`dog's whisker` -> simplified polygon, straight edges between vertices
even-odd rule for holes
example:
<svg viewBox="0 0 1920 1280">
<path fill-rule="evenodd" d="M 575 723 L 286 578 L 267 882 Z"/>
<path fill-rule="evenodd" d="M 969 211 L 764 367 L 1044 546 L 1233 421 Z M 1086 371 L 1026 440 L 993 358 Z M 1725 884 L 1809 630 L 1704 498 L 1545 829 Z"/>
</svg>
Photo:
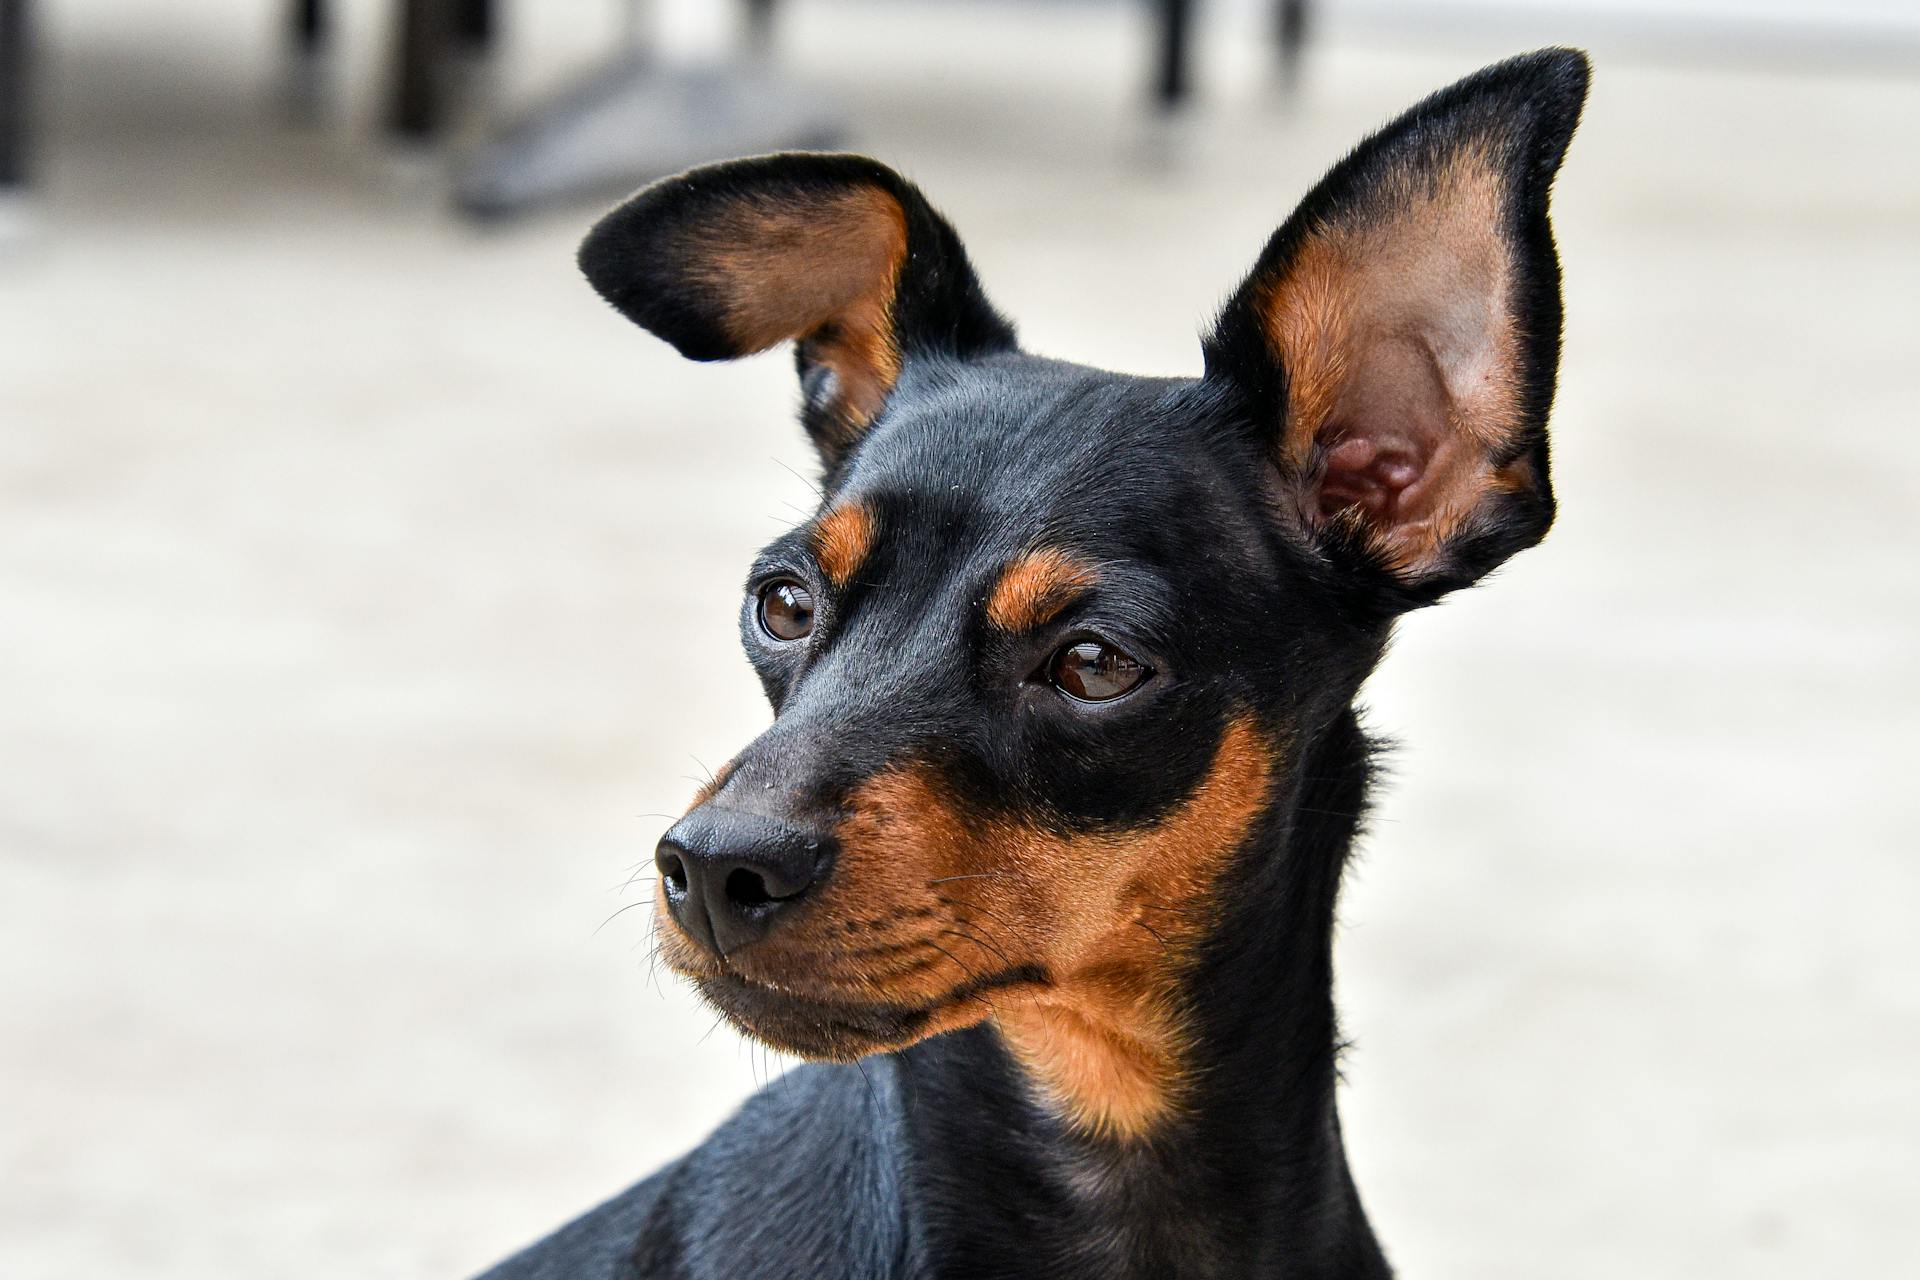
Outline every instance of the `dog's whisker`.
<svg viewBox="0 0 1920 1280">
<path fill-rule="evenodd" d="M 636 870 L 621 885 L 610 891 L 618 893 L 624 893 L 636 883 L 645 882 L 656 882 L 659 878 L 657 872 L 652 872 Z"/>
<path fill-rule="evenodd" d="M 971 932 L 954 929 L 942 929 L 942 935 L 958 938 L 971 943 L 984 952 L 989 952 L 999 959 L 1002 964 L 1011 969 L 1017 967 L 1002 949 L 981 937 L 975 935 Z"/>
<path fill-rule="evenodd" d="M 949 950 L 939 944 L 929 940 L 928 945 L 939 951 L 956 965 L 962 972 L 969 982 L 977 982 L 981 980 L 981 975 L 963 962 Z"/>
<path fill-rule="evenodd" d="M 616 918 L 634 909 L 651 905 L 651 898 L 627 904 L 615 911 L 599 924 L 590 936 L 595 936 Z"/>
<path fill-rule="evenodd" d="M 877 1092 L 861 1058 L 854 1058 L 854 1064 L 859 1071 L 865 1083 L 871 1099 L 877 1108 L 880 1104 L 880 1098 Z"/>
<path fill-rule="evenodd" d="M 817 497 L 824 498 L 824 492 L 818 484 L 780 459 L 774 457 L 772 461 L 807 486 Z"/>
<path fill-rule="evenodd" d="M 1143 921 L 1136 919 L 1133 924 L 1145 932 L 1157 942 L 1163 951 L 1170 949 L 1166 938 L 1157 931 Z"/>
</svg>

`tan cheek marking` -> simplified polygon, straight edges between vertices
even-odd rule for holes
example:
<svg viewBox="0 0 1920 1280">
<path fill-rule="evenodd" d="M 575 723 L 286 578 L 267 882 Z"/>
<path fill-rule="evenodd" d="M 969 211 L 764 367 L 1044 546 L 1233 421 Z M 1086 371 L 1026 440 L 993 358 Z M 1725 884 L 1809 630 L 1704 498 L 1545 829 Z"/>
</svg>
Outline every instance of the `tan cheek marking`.
<svg viewBox="0 0 1920 1280">
<path fill-rule="evenodd" d="M 1485 496 L 1511 482 L 1494 476 L 1490 455 L 1511 443 L 1521 419 L 1518 381 L 1519 345 L 1508 301 L 1512 265 L 1501 233 L 1502 185 L 1494 156 L 1471 147 L 1455 154 L 1431 176 L 1404 173 L 1350 220 L 1314 227 L 1286 274 L 1265 287 L 1260 306 L 1270 344 L 1280 353 L 1289 378 L 1288 429 L 1279 449 L 1284 463 L 1298 473 L 1312 465 L 1315 449 L 1337 443 L 1347 422 L 1357 419 L 1415 421 L 1427 455 L 1426 474 L 1388 527 L 1377 531 L 1383 553 L 1400 569 L 1431 560 Z"/>
<path fill-rule="evenodd" d="M 1046 548 L 1026 553 L 1005 566 L 987 602 L 987 617 L 996 627 L 1011 633 L 1025 632 L 1045 624 L 1070 602 L 1074 594 L 1092 585 L 1097 577 L 1092 567 L 1062 551 Z"/>
<path fill-rule="evenodd" d="M 854 979 L 855 985 L 891 1001 L 935 1000 L 969 978 L 1035 964 L 1047 970 L 1051 984 L 1003 989 L 940 1011 L 923 1036 L 991 1019 L 1044 1095 L 1084 1130 L 1133 1138 L 1145 1133 L 1178 1106 L 1183 1091 L 1185 1038 L 1175 998 L 1185 952 L 1206 928 L 1209 895 L 1224 861 L 1240 846 L 1265 803 L 1273 767 L 1272 752 L 1249 720 L 1229 725 L 1204 783 L 1187 802 L 1154 827 L 1132 833 L 1073 837 L 962 813 L 925 768 L 882 774 L 859 788 L 841 831 L 841 882 L 859 896 L 834 908 L 834 917 L 919 910 L 946 961 L 896 980 Z"/>
<path fill-rule="evenodd" d="M 1141 833 L 1065 840 L 1040 853 L 1056 856 L 1052 905 L 1056 982 L 1030 1001 L 998 1012 L 995 1019 L 1010 1049 L 1067 1117 L 1085 1130 L 1127 1138 L 1141 1137 L 1179 1107 L 1186 1085 L 1187 1033 L 1177 1007 L 1177 987 L 1187 955 L 1212 918 L 1212 895 L 1218 875 L 1264 808 L 1274 767 L 1272 752 L 1250 720 L 1229 725 L 1205 783 L 1187 803 L 1157 826 Z"/>
<path fill-rule="evenodd" d="M 822 570 L 835 586 L 844 586 L 870 553 L 875 533 L 875 521 L 869 507 L 857 501 L 841 504 L 818 521 L 813 532 L 813 542 L 816 558 Z"/>
</svg>

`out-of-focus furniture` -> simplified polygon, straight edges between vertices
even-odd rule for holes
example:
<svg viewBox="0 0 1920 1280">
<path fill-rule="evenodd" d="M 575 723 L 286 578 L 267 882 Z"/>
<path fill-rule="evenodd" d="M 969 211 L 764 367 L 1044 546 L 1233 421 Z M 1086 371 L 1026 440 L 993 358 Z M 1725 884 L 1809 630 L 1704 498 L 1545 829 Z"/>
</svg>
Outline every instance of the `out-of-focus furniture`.
<svg viewBox="0 0 1920 1280">
<path fill-rule="evenodd" d="M 29 0 L 0 0 L 0 199 L 19 196 L 27 180 L 29 137 L 29 42 L 31 17 Z"/>
<path fill-rule="evenodd" d="M 729 66 L 693 71 L 667 65 L 636 47 L 619 51 L 599 72 L 461 158 L 455 166 L 454 193 L 461 207 L 475 216 L 505 215 L 562 196 L 627 185 L 705 160 L 752 151 L 831 144 L 840 132 L 829 107 L 782 80 L 769 58 L 777 0 L 740 0 L 745 35 L 743 54 Z M 487 56 L 495 40 L 498 0 L 395 0 L 391 71 L 384 114 L 386 131 L 396 139 L 424 147 L 441 143 L 458 111 L 465 71 Z M 29 178 L 32 62 L 32 0 L 0 0 L 0 199 L 22 193 Z M 1147 0 L 1157 25 L 1151 96 L 1162 111 L 1175 111 L 1192 93 L 1192 32 L 1198 0 Z M 329 0 L 282 0 L 286 5 L 293 99 L 308 109 L 318 103 L 332 27 Z M 1275 0 L 1275 34 L 1284 71 L 1293 72 L 1306 37 L 1308 0 Z"/>
<path fill-rule="evenodd" d="M 559 98 L 469 158 L 456 181 L 456 199 L 466 211 L 477 216 L 507 215 L 556 195 L 597 187 L 627 186 L 708 159 L 782 147 L 828 145 L 840 132 L 828 108 L 780 80 L 768 58 L 776 0 L 743 0 L 747 54 L 735 67 L 691 73 L 662 66 L 636 54 L 616 59 L 591 80 Z M 1178 111 L 1192 96 L 1191 52 L 1196 0 L 1148 0 L 1158 25 L 1152 97 L 1162 112 Z M 1308 0 L 1274 0 L 1274 28 L 1283 68 L 1291 81 L 1306 37 Z M 406 133 L 408 86 L 430 95 L 437 73 L 419 65 L 426 54 L 402 54 L 402 92 L 396 97 L 395 128 Z M 403 30 L 403 40 L 438 39 L 446 19 L 412 22 Z M 410 8 L 450 4 L 456 0 L 406 0 Z M 431 108 L 416 118 L 435 118 Z"/>
<path fill-rule="evenodd" d="M 457 69 L 462 61 L 485 56 L 492 46 L 496 28 L 495 0 L 399 0 L 388 125 L 395 136 L 416 141 L 429 141 L 445 127 Z M 319 8 L 325 0 L 297 0 L 301 8 Z"/>
<path fill-rule="evenodd" d="M 1191 55 L 1191 29 L 1196 7 L 1194 0 L 1154 0 L 1158 13 L 1158 36 L 1155 59 L 1154 94 L 1161 111 L 1176 111 L 1188 101 L 1192 92 Z M 1272 29 L 1282 73 L 1290 86 L 1294 82 L 1308 33 L 1309 0 L 1273 0 Z"/>
</svg>

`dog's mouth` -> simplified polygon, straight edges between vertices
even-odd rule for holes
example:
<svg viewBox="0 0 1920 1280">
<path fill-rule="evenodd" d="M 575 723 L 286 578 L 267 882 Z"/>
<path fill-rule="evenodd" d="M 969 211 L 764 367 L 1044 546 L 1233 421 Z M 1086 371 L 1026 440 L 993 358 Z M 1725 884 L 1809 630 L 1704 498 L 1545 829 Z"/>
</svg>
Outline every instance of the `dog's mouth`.
<svg viewBox="0 0 1920 1280">
<path fill-rule="evenodd" d="M 702 996 L 744 1032 L 781 1051 L 812 1059 L 849 1060 L 866 1054 L 904 1047 L 922 1038 L 978 1020 L 989 1011 L 992 994 L 1011 988 L 1046 984 L 1046 972 L 1035 964 L 976 977 L 931 1000 L 913 1003 L 837 999 L 803 994 L 728 972 L 694 977 L 694 983 Z"/>
</svg>

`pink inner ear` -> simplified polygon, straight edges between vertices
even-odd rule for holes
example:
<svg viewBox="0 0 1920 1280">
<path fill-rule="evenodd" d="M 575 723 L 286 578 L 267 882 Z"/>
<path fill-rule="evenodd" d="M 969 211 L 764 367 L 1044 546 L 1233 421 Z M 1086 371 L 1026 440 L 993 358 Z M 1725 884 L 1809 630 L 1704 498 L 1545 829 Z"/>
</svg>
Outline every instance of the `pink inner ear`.
<svg viewBox="0 0 1920 1280">
<path fill-rule="evenodd" d="M 1451 407 L 1430 344 L 1416 337 L 1400 336 L 1364 344 L 1358 349 L 1365 375 L 1352 381 L 1320 436 L 1325 441 L 1324 472 L 1318 492 L 1318 515 L 1325 520 L 1350 507 L 1359 507 L 1376 530 L 1384 533 L 1418 523 L 1432 515 L 1442 496 L 1440 481 L 1455 453 L 1447 425 Z"/>
<path fill-rule="evenodd" d="M 1363 436 L 1351 436 L 1327 451 L 1325 476 L 1319 492 L 1319 515 L 1328 519 L 1347 507 L 1360 506 L 1372 522 L 1385 523 L 1400 520 L 1403 501 L 1425 473 L 1427 459 L 1416 452 L 1409 442 L 1381 440 Z"/>
<path fill-rule="evenodd" d="M 1525 485 L 1527 475 L 1496 472 L 1495 462 L 1520 426 L 1518 338 L 1509 309 L 1509 248 L 1501 236 L 1503 175 L 1490 155 L 1470 146 L 1448 157 L 1439 168 L 1381 187 L 1370 202 L 1339 220 L 1314 226 L 1281 277 L 1262 287 L 1268 337 L 1288 375 L 1287 425 L 1280 456 L 1289 470 L 1313 483 L 1301 496 L 1305 516 L 1322 523 L 1353 517 L 1396 570 L 1417 573 L 1440 562 L 1447 542 L 1497 491 Z"/>
</svg>

